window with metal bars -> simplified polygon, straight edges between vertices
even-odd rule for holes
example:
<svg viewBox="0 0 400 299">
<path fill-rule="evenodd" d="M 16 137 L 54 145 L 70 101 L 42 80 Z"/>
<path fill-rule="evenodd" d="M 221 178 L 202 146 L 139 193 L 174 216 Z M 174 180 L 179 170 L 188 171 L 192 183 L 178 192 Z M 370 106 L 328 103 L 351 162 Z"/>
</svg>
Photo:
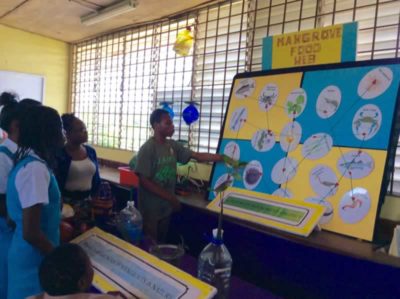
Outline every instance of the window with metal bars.
<svg viewBox="0 0 400 299">
<path fill-rule="evenodd" d="M 72 109 L 88 126 L 90 142 L 96 145 L 118 149 L 137 150 L 150 135 L 149 114 L 164 101 L 171 102 L 175 113 L 174 123 L 176 127 L 174 139 L 188 140 L 194 150 L 214 152 L 217 147 L 233 77 L 238 72 L 261 70 L 262 39 L 266 36 L 355 21 L 359 23 L 357 47 L 357 60 L 399 57 L 400 21 L 400 2 L 396 0 L 232 0 L 190 11 L 167 21 L 160 21 L 105 35 L 75 44 L 73 48 Z M 187 57 L 178 57 L 172 49 L 177 33 L 187 26 L 192 26 L 195 37 L 193 52 Z M 200 120 L 190 127 L 183 122 L 182 113 L 187 101 L 197 101 L 200 114 Z M 400 194 L 400 148 L 398 148 L 390 192 Z"/>
</svg>

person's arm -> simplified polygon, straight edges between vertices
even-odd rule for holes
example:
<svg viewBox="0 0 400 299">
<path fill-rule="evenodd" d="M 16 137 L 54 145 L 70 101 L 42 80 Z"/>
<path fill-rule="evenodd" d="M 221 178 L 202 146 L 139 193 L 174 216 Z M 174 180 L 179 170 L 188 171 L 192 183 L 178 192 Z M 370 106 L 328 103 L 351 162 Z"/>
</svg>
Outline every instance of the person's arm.
<svg viewBox="0 0 400 299">
<path fill-rule="evenodd" d="M 95 173 L 92 179 L 92 183 L 91 194 L 93 196 L 97 195 L 98 190 L 101 183 L 101 180 L 99 172 L 99 168 L 96 151 L 92 148 L 87 149 L 90 150 L 90 158 L 95 165 L 96 169 Z"/>
<path fill-rule="evenodd" d="M 43 233 L 40 227 L 41 219 L 41 212 L 42 204 L 36 204 L 36 205 L 23 209 L 23 236 L 24 240 L 31 244 L 34 247 L 38 249 L 41 253 L 45 255 L 49 253 L 53 250 L 54 246 Z"/>
<path fill-rule="evenodd" d="M 50 172 L 43 162 L 33 161 L 18 171 L 14 182 L 18 195 L 22 210 L 22 236 L 24 240 L 40 251 L 43 255 L 49 253 L 54 247 L 41 228 L 42 210 L 42 206 L 49 204 L 49 195 L 48 190 L 50 183 Z"/>
<path fill-rule="evenodd" d="M 192 152 L 192 156 L 190 156 L 199 162 L 216 162 L 223 161 L 223 156 L 219 154 L 203 153 L 196 152 Z"/>
<path fill-rule="evenodd" d="M 180 203 L 176 196 L 160 186 L 156 183 L 142 175 L 139 174 L 140 183 L 143 188 L 155 194 L 161 198 L 171 203 L 173 207 L 174 210 L 176 211 L 180 209 Z"/>
</svg>

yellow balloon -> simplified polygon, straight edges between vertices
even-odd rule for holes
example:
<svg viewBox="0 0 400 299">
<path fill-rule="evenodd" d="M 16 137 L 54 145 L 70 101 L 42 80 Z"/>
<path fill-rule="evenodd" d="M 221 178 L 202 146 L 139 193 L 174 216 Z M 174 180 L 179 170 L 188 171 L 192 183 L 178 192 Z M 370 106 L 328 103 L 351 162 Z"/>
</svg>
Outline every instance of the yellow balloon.
<svg viewBox="0 0 400 299">
<path fill-rule="evenodd" d="M 182 56 L 187 56 L 192 48 L 194 39 L 191 31 L 189 26 L 189 28 L 183 30 L 178 33 L 176 41 L 173 48 L 177 55 Z"/>
</svg>

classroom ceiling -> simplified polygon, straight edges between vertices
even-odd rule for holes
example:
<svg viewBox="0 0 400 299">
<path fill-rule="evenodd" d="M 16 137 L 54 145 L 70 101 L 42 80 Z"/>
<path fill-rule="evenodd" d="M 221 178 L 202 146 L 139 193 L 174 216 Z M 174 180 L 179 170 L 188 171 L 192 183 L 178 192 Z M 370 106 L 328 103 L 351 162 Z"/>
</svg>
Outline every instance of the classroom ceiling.
<svg viewBox="0 0 400 299">
<path fill-rule="evenodd" d="M 208 2 L 214 2 L 209 0 L 137 0 L 137 6 L 135 10 L 91 26 L 82 25 L 80 21 L 80 17 L 88 14 L 120 0 L 0 0 L 0 24 L 6 25 L 15 28 L 53 38 L 67 42 L 75 42 L 123 27 L 159 19 Z"/>
</svg>

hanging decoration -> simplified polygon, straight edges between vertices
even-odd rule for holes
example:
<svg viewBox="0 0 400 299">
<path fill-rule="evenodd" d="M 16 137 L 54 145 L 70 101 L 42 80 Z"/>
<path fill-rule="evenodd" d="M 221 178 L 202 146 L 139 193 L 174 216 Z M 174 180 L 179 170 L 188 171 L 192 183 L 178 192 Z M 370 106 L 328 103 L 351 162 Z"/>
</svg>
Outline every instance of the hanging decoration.
<svg viewBox="0 0 400 299">
<path fill-rule="evenodd" d="M 182 115 L 184 120 L 186 124 L 190 126 L 192 123 L 196 122 L 199 118 L 199 112 L 197 108 L 196 107 L 197 103 L 193 101 L 189 101 L 184 103 L 189 104 L 183 111 Z"/>
<path fill-rule="evenodd" d="M 190 26 L 187 26 L 186 29 L 180 31 L 177 36 L 173 49 L 178 56 L 185 56 L 189 55 L 189 53 L 193 45 L 194 38 Z"/>
<path fill-rule="evenodd" d="M 184 102 L 189 105 L 183 110 L 182 115 L 183 118 L 185 122 L 189 127 L 188 136 L 188 142 L 189 148 L 191 148 L 193 144 L 193 132 L 192 127 L 193 123 L 197 121 L 199 118 L 199 112 L 197 108 L 196 107 L 197 103 L 193 101 L 186 101 L 188 102 Z"/>
<path fill-rule="evenodd" d="M 166 110 L 169 114 L 172 120 L 174 118 L 175 114 L 171 106 L 169 106 L 173 104 L 173 102 L 162 101 L 164 102 L 160 102 L 161 108 L 161 109 Z"/>
</svg>

